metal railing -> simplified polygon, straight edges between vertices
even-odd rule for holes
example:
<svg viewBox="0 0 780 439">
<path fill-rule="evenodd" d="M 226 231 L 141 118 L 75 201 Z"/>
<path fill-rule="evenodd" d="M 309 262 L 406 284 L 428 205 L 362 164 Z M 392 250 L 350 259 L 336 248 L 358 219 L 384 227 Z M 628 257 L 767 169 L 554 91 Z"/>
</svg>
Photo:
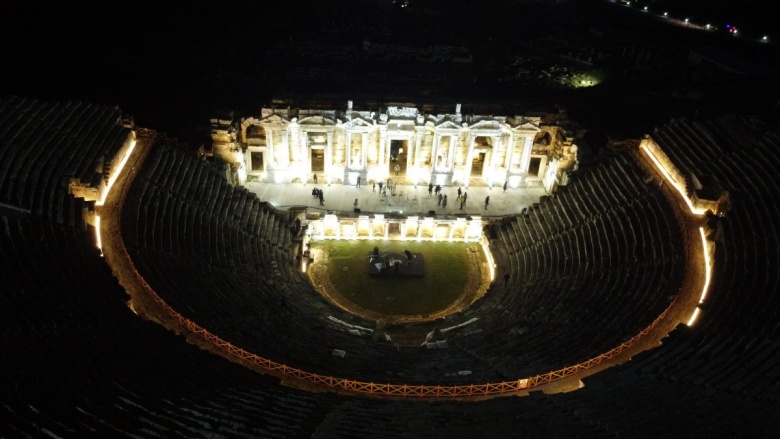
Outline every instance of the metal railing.
<svg viewBox="0 0 780 439">
<path fill-rule="evenodd" d="M 650 325 L 626 341 L 606 352 L 578 364 L 531 377 L 494 383 L 483 383 L 445 386 L 439 385 L 415 385 L 368 382 L 323 375 L 286 365 L 250 352 L 223 339 L 182 315 L 164 301 L 143 278 L 133 265 L 132 270 L 148 295 L 155 301 L 166 314 L 191 333 L 236 360 L 248 363 L 274 374 L 308 383 L 349 392 L 382 396 L 429 398 L 455 398 L 497 395 L 524 391 L 575 375 L 599 366 L 612 359 L 637 343 L 657 326 L 666 316 L 675 303 L 670 304 Z M 132 261 L 122 242 L 121 247 L 128 261 Z"/>
<path fill-rule="evenodd" d="M 109 234 L 122 253 L 128 266 L 144 290 L 167 316 L 171 318 L 181 327 L 223 353 L 228 358 L 255 366 L 268 373 L 282 378 L 288 385 L 305 384 L 314 385 L 329 389 L 350 393 L 387 397 L 432 398 L 463 398 L 493 396 L 526 391 L 594 369 L 613 359 L 639 342 L 665 319 L 668 313 L 677 303 L 676 299 L 647 327 L 619 345 L 599 355 L 577 364 L 534 376 L 508 381 L 444 386 L 440 385 L 415 385 L 367 382 L 318 374 L 284 364 L 252 353 L 223 339 L 182 315 L 165 302 L 144 279 L 135 267 L 119 232 L 120 226 L 116 224 L 116 233 Z M 121 196 L 119 210 L 123 208 L 123 196 Z M 126 192 L 130 182 L 122 186 Z"/>
</svg>

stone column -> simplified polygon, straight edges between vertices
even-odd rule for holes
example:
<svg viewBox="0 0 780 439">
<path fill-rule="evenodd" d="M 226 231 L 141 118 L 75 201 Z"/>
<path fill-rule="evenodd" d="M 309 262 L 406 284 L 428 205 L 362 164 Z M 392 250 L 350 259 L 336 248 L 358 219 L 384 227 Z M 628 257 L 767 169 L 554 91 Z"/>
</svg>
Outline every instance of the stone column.
<svg viewBox="0 0 780 439">
<path fill-rule="evenodd" d="M 424 127 L 420 127 L 416 130 L 415 137 L 415 149 L 414 154 L 415 158 L 414 163 L 415 167 L 420 165 L 420 156 L 421 146 L 425 131 Z"/>
<path fill-rule="evenodd" d="M 294 121 L 288 125 L 286 132 L 288 149 L 289 161 L 292 164 L 297 164 L 300 160 L 300 130 L 298 124 Z"/>
<path fill-rule="evenodd" d="M 310 154 L 308 154 L 308 132 L 306 131 L 300 130 L 299 135 L 299 148 L 298 159 L 302 167 L 310 173 L 311 171 Z"/>
<path fill-rule="evenodd" d="M 333 138 L 334 134 L 330 131 L 327 135 L 327 141 L 326 150 L 324 156 L 325 163 L 324 164 L 324 169 L 326 180 L 328 183 L 329 181 L 332 170 L 333 163 Z"/>
<path fill-rule="evenodd" d="M 495 169 L 496 163 L 500 154 L 501 144 L 501 134 L 493 137 L 494 140 L 492 150 L 490 169 L 491 173 Z"/>
<path fill-rule="evenodd" d="M 378 165 L 381 167 L 387 163 L 386 158 L 387 153 L 385 151 L 388 149 L 386 144 L 387 142 L 387 130 L 386 126 L 379 127 L 379 137 L 380 135 L 379 146 Z"/>
<path fill-rule="evenodd" d="M 286 129 L 281 132 L 281 141 L 279 147 L 277 151 L 278 155 L 284 160 L 286 165 L 289 166 L 290 160 L 290 152 L 289 137 L 287 129 Z"/>
<path fill-rule="evenodd" d="M 366 169 L 367 159 L 368 134 L 369 133 L 365 132 L 360 136 L 362 136 L 361 157 L 360 168 L 362 169 Z"/>
<path fill-rule="evenodd" d="M 532 138 L 527 135 L 524 138 L 524 143 L 522 157 L 521 155 L 520 169 L 523 176 L 523 180 L 527 176 L 530 163 L 531 154 L 532 150 Z"/>
<path fill-rule="evenodd" d="M 275 162 L 274 146 L 273 129 L 269 127 L 266 131 L 266 142 L 268 157 L 267 161 L 275 167 L 276 163 Z"/>
<path fill-rule="evenodd" d="M 346 131 L 345 136 L 345 143 L 346 141 L 345 150 L 345 167 L 347 168 L 351 167 L 353 154 L 352 149 L 352 134 L 350 131 Z"/>
<path fill-rule="evenodd" d="M 473 158 L 474 148 L 476 136 L 471 134 L 469 137 L 469 143 L 466 160 L 466 166 L 464 175 L 466 180 L 465 184 L 468 186 L 469 180 L 471 176 L 471 170 L 473 162 Z"/>
<path fill-rule="evenodd" d="M 454 158 L 456 154 L 457 147 L 459 138 L 459 134 L 450 136 L 450 144 L 449 153 L 446 165 L 448 170 L 452 170 L 454 165 Z"/>
<path fill-rule="evenodd" d="M 415 145 L 416 139 L 416 135 L 412 135 L 411 137 L 407 138 L 407 143 L 405 146 L 407 149 L 407 160 L 406 164 L 407 176 L 409 175 L 409 171 L 412 167 L 414 163 L 413 157 L 414 158 L 413 154 L 416 150 Z"/>
<path fill-rule="evenodd" d="M 434 137 L 431 155 L 431 169 L 435 172 L 436 170 L 438 151 L 440 139 L 440 135 L 434 131 Z"/>
<path fill-rule="evenodd" d="M 514 136 L 512 132 L 509 132 L 508 147 L 506 155 L 505 166 L 508 173 L 511 168 L 512 160 L 515 148 Z"/>
</svg>

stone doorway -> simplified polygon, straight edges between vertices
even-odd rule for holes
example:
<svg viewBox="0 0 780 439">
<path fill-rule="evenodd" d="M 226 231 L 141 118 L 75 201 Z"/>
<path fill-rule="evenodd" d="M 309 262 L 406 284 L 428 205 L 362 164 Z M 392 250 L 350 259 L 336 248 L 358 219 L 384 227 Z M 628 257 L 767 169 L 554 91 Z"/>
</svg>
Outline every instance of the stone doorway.
<svg viewBox="0 0 780 439">
<path fill-rule="evenodd" d="M 318 148 L 311 148 L 310 153 L 311 173 L 324 174 L 325 168 L 324 149 Z"/>
<path fill-rule="evenodd" d="M 264 152 L 260 151 L 250 151 L 250 160 L 249 167 L 250 172 L 260 172 L 264 171 Z"/>
<path fill-rule="evenodd" d="M 395 139 L 390 141 L 390 147 L 388 165 L 388 175 L 392 178 L 396 177 L 400 178 L 406 176 L 408 154 L 407 141 L 405 140 Z"/>
</svg>

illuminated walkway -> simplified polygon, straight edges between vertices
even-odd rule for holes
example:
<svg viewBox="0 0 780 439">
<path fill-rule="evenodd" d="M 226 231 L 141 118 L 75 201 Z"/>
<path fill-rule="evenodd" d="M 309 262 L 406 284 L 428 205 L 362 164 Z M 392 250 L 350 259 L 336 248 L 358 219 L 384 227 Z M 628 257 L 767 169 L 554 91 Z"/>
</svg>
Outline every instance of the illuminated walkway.
<svg viewBox="0 0 780 439">
<path fill-rule="evenodd" d="M 428 186 L 396 185 L 396 197 L 391 196 L 389 190 L 387 198 L 380 196 L 379 192 L 372 192 L 371 184 L 359 187 L 336 184 L 332 185 L 322 184 L 318 185 L 297 183 L 287 184 L 277 184 L 250 182 L 244 185 L 262 200 L 267 201 L 276 207 L 283 209 L 295 206 L 304 206 L 314 209 L 341 211 L 352 211 L 355 198 L 362 212 L 371 212 L 382 213 L 397 212 L 410 215 L 427 215 L 429 211 L 435 210 L 437 215 L 457 215 L 461 214 L 491 216 L 500 216 L 516 214 L 537 202 L 545 193 L 543 188 L 506 189 L 505 193 L 501 187 L 490 188 L 473 186 L 467 189 L 468 199 L 462 210 L 456 199 L 458 187 L 443 187 L 442 194 L 449 196 L 446 208 L 438 206 L 436 195 L 428 195 Z M 323 189 L 324 199 L 324 206 L 320 206 L 318 200 L 311 195 L 314 188 Z M 490 196 L 489 206 L 485 210 L 485 199 Z"/>
</svg>

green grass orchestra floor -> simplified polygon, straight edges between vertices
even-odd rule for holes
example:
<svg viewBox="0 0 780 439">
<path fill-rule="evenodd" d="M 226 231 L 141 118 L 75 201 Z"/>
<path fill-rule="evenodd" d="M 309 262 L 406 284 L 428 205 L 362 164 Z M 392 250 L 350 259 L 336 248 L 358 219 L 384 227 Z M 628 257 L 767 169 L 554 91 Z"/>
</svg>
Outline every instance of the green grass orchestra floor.
<svg viewBox="0 0 780 439">
<path fill-rule="evenodd" d="M 469 258 L 467 252 L 479 247 L 474 243 L 397 241 L 370 240 L 350 241 L 323 240 L 310 242 L 312 250 L 326 258 L 327 270 L 330 281 L 343 298 L 369 310 L 386 315 L 427 315 L 445 309 L 458 299 L 468 284 L 469 268 Z M 413 253 L 421 253 L 424 258 L 424 276 L 420 278 L 394 276 L 392 267 L 384 276 L 369 276 L 368 271 L 369 255 L 376 245 L 380 253 L 391 252 L 403 253 L 407 250 Z"/>
</svg>

